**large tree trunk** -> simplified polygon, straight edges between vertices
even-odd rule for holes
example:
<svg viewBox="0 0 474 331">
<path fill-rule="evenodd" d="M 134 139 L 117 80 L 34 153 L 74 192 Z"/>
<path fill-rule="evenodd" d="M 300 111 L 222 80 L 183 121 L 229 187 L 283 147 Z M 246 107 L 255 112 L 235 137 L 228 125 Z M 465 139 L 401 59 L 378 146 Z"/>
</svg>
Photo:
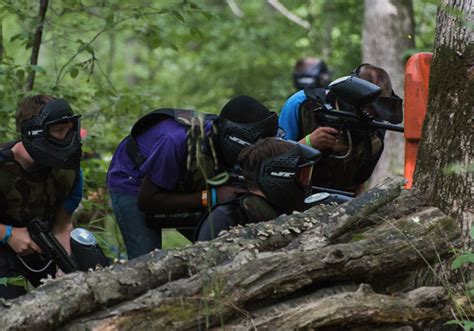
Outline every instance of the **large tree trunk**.
<svg viewBox="0 0 474 331">
<path fill-rule="evenodd" d="M 414 22 L 412 0 L 365 0 L 363 39 L 363 61 L 384 68 L 391 77 L 394 91 L 403 99 L 404 63 L 403 55 L 405 51 L 414 48 Z M 370 180 L 370 187 L 374 186 L 385 178 L 403 175 L 404 149 L 404 142 L 402 133 L 387 131 L 385 138 L 385 149 Z"/>
<path fill-rule="evenodd" d="M 473 0 L 456 1 L 452 0 L 443 0 L 438 12 L 434 54 L 430 74 L 428 109 L 423 128 L 422 139 L 418 153 L 415 173 L 414 184 L 426 193 L 429 203 L 438 207 L 461 222 L 466 248 L 472 247 L 470 240 L 469 231 L 473 224 L 474 218 L 474 188 L 473 175 L 474 171 L 473 108 L 474 75 L 473 28 L 474 21 L 473 12 Z"/>
<path fill-rule="evenodd" d="M 259 327 L 271 329 L 279 325 L 285 328 L 384 325 L 423 325 L 434 318 L 449 319 L 451 303 L 443 289 L 435 288 L 420 290 L 396 297 L 390 297 L 392 285 L 403 283 L 407 273 L 450 255 L 453 247 L 460 246 L 459 231 L 454 220 L 437 209 L 426 206 L 413 191 L 400 191 L 400 184 L 391 183 L 380 189 L 373 190 L 345 205 L 316 207 L 302 213 L 279 217 L 275 221 L 236 228 L 209 243 L 200 243 L 178 251 L 153 253 L 133 261 L 90 273 L 71 274 L 50 282 L 24 297 L 4 303 L 4 308 L 0 308 L 0 324 L 6 330 L 27 329 L 50 329 L 61 325 L 68 330 L 153 328 L 180 329 L 232 325 L 247 329 L 254 318 Z M 302 309 L 320 313 L 302 316 L 295 305 L 301 305 Z M 359 283 L 371 284 L 378 294 L 368 291 L 366 285 L 356 292 Z M 335 309 L 333 302 L 339 302 L 340 309 Z M 267 315 L 260 315 L 265 311 L 273 311 Z M 411 290 L 408 282 L 404 288 Z"/>
</svg>

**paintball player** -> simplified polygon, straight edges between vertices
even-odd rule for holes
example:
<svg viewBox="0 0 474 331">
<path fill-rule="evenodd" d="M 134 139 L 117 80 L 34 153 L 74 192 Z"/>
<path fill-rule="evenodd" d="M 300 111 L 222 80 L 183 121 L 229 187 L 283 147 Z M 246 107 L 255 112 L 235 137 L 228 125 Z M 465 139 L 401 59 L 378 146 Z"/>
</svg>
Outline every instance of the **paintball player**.
<svg viewBox="0 0 474 331">
<path fill-rule="evenodd" d="M 133 126 L 131 134 L 121 142 L 115 152 L 108 171 L 107 183 L 116 220 L 121 230 L 130 259 L 147 253 L 156 248 L 161 248 L 161 230 L 147 223 L 146 215 L 158 213 L 175 213 L 190 211 L 204 211 L 208 208 L 235 196 L 241 189 L 227 185 L 208 187 L 208 180 L 214 178 L 224 170 L 234 168 L 240 150 L 261 138 L 276 135 L 278 128 L 277 114 L 268 110 L 263 104 L 248 96 L 240 96 L 232 99 L 222 108 L 219 116 L 176 109 L 159 109 L 143 117 Z"/>
<path fill-rule="evenodd" d="M 27 229 L 28 223 L 35 219 L 40 219 L 52 232 L 65 249 L 70 253 L 70 232 L 72 228 L 71 215 L 82 195 L 82 179 L 79 175 L 81 148 L 79 133 L 79 116 L 74 114 L 69 104 L 63 99 L 58 99 L 45 95 L 26 97 L 19 107 L 16 117 L 17 129 L 21 134 L 21 140 L 4 145 L 0 151 L 0 280 L 0 298 L 14 298 L 25 293 L 28 280 L 33 286 L 38 286 L 41 279 L 49 275 L 54 276 L 56 272 L 56 266 L 50 259 L 43 259 L 40 248 L 31 238 Z"/>
<path fill-rule="evenodd" d="M 198 237 L 198 241 L 206 241 L 214 239 L 220 232 L 234 226 L 271 220 L 284 213 L 290 214 L 294 210 L 303 211 L 305 207 L 304 200 L 311 191 L 311 176 L 314 164 L 320 156 L 320 152 L 310 147 L 276 138 L 266 138 L 253 145 L 246 147 L 239 155 L 238 162 L 244 174 L 248 187 L 248 192 L 242 193 L 236 198 L 223 203 L 214 208 L 201 224 Z"/>
<path fill-rule="evenodd" d="M 293 75 L 293 83 L 296 90 L 301 90 L 309 86 L 312 86 L 318 88 L 323 88 L 327 86 L 330 82 L 330 75 L 326 63 L 322 60 L 317 58 L 308 57 L 298 60 L 294 68 Z"/>
<path fill-rule="evenodd" d="M 285 103 L 280 113 L 279 124 L 285 131 L 285 139 L 292 140 L 317 148 L 322 152 L 322 158 L 315 167 L 313 174 L 313 185 L 327 188 L 353 192 L 357 195 L 364 191 L 364 184 L 370 177 L 383 151 L 383 145 L 385 131 L 381 129 L 371 130 L 363 133 L 349 132 L 352 146 L 348 153 L 347 140 L 337 128 L 319 125 L 314 110 L 322 100 L 332 104 L 335 108 L 339 107 L 343 110 L 351 107 L 335 99 L 328 90 L 309 87 L 292 95 Z M 386 71 L 378 67 L 364 63 L 359 66 L 352 72 L 352 76 L 368 81 L 380 87 L 382 92 L 372 106 L 367 107 L 364 111 L 374 118 L 381 118 L 394 124 L 402 122 L 402 100 L 393 92 L 390 78 Z"/>
</svg>

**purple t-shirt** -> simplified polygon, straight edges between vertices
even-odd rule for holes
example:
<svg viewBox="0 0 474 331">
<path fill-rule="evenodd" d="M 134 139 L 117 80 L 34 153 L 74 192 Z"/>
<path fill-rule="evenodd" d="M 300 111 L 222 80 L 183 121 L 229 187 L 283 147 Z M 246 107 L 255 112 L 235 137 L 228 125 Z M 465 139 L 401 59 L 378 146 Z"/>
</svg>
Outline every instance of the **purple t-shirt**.
<svg viewBox="0 0 474 331">
<path fill-rule="evenodd" d="M 178 123 L 174 119 L 171 118 L 162 120 L 141 134 L 136 138 L 141 155 L 145 156 L 146 160 L 140 167 L 136 167 L 135 163 L 131 160 L 126 150 L 126 144 L 128 140 L 128 136 L 120 143 L 113 156 L 107 175 L 107 186 L 111 192 L 138 195 L 141 183 L 145 175 L 150 175 L 153 182 L 159 187 L 167 190 L 171 190 L 175 189 L 179 180 L 184 174 L 186 163 L 187 154 L 186 127 Z M 206 133 L 210 131 L 211 122 L 207 122 L 205 126 Z"/>
</svg>

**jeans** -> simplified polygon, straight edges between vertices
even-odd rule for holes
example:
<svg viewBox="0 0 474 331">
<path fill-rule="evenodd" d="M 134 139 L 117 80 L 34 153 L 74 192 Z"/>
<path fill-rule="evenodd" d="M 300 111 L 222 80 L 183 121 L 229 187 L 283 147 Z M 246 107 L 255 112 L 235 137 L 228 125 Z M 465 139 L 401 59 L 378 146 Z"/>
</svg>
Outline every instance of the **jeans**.
<svg viewBox="0 0 474 331">
<path fill-rule="evenodd" d="M 110 195 L 112 206 L 116 221 L 121 231 L 127 251 L 128 257 L 130 259 L 143 255 L 157 248 L 161 248 L 162 239 L 161 236 L 161 231 L 154 230 L 146 225 L 145 214 L 138 209 L 137 204 L 137 197 L 129 194 L 118 193 L 110 192 Z"/>
</svg>

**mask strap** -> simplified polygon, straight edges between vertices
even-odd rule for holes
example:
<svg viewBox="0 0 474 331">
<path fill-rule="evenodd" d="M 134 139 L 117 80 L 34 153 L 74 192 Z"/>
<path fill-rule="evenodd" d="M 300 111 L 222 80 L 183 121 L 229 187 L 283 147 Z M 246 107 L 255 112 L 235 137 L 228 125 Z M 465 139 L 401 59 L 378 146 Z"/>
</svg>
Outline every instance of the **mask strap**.
<svg viewBox="0 0 474 331">
<path fill-rule="evenodd" d="M 362 67 L 366 65 L 371 65 L 368 63 L 363 63 L 361 64 L 354 69 L 352 70 L 351 75 L 354 76 L 359 77 L 360 72 Z"/>
</svg>

